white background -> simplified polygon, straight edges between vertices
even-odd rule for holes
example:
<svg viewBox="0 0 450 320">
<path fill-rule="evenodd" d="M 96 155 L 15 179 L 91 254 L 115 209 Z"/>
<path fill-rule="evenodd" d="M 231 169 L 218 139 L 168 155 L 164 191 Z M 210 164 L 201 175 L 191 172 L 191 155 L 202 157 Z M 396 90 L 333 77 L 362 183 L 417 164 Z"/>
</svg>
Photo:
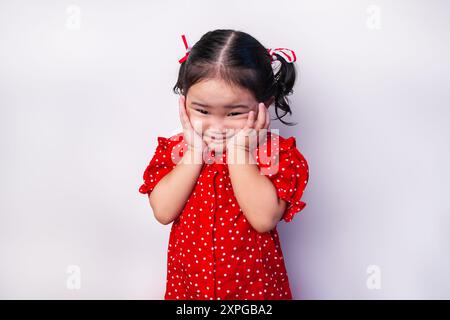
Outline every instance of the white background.
<svg viewBox="0 0 450 320">
<path fill-rule="evenodd" d="M 168 136 L 180 130 L 177 97 L 172 91 L 184 51 L 181 34 L 193 45 L 205 32 L 220 28 L 237 29 L 251 34 L 267 47 L 289 47 L 297 53 L 299 77 L 291 97 L 293 116 L 284 119 L 300 123 L 292 128 L 272 120 L 272 128 L 277 128 L 284 137 L 294 136 L 310 167 L 310 180 L 303 199 L 308 205 L 290 224 L 282 222 L 278 225 L 294 299 L 413 299 L 450 298 L 450 256 L 449 143 L 450 129 L 449 56 L 450 4 L 446 1 L 233 1 L 2 1 L 0 5 L 0 96 L 1 190 L 0 213 L 0 299 L 162 299 L 165 287 L 167 246 L 170 227 L 161 225 L 154 219 L 146 196 L 138 193 L 143 172 L 155 149 L 158 136 Z M 76 265 L 81 272 L 81 288 L 67 287 L 70 265 Z M 373 290 L 366 282 L 375 276 L 382 287 Z M 376 276 L 367 272 L 373 265 L 380 270 Z"/>
</svg>

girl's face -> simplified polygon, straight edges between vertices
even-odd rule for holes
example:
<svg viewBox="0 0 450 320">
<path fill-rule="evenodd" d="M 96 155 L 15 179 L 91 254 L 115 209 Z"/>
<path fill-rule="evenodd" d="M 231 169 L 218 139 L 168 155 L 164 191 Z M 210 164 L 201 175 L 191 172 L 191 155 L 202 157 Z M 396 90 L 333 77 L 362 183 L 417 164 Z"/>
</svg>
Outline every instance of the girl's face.
<svg viewBox="0 0 450 320">
<path fill-rule="evenodd" d="M 221 139 L 228 139 L 245 126 L 250 110 L 255 111 L 255 120 L 258 115 L 258 102 L 250 91 L 236 86 L 231 86 L 220 79 L 208 79 L 199 82 L 190 87 L 186 100 L 186 110 L 195 131 L 202 135 L 204 141 L 208 144 L 213 138 L 217 142 Z M 270 103 L 265 106 L 270 106 Z"/>
</svg>

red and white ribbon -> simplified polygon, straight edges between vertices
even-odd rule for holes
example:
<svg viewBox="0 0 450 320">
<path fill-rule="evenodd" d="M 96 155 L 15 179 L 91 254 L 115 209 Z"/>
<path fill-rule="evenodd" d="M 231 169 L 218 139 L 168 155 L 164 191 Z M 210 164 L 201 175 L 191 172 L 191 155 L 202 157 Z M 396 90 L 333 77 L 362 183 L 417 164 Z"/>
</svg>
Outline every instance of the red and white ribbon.
<svg viewBox="0 0 450 320">
<path fill-rule="evenodd" d="M 296 61 L 296 56 L 294 51 L 290 49 L 286 48 L 268 48 L 267 50 L 269 54 L 271 57 L 271 61 L 279 60 L 278 59 L 278 54 L 280 56 L 289 63 L 292 63 Z"/>
</svg>

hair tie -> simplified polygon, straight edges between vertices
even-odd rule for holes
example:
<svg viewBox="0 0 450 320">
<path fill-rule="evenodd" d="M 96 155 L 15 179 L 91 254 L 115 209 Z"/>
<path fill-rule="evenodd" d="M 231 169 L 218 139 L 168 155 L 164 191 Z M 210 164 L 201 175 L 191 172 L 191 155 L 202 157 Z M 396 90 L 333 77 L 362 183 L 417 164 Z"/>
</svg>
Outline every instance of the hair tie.
<svg viewBox="0 0 450 320">
<path fill-rule="evenodd" d="M 191 47 L 189 47 L 187 42 L 186 39 L 185 35 L 183 33 L 182 38 L 186 51 L 185 56 L 180 59 L 179 62 L 180 64 L 187 60 L 189 53 L 191 49 Z"/>
<path fill-rule="evenodd" d="M 289 63 L 292 63 L 296 61 L 296 56 L 294 51 L 290 49 L 286 48 L 267 48 L 267 50 L 270 56 L 271 56 L 271 60 L 272 62 L 276 60 L 278 60 L 278 58 L 276 54 L 280 55 L 283 59 Z"/>
</svg>

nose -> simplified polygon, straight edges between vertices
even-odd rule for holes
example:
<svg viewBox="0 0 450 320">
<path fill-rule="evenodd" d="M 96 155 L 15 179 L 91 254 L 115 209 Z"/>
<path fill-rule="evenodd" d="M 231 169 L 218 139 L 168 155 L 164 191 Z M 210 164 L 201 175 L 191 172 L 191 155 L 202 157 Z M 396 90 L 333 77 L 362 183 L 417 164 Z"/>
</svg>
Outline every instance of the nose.
<svg viewBox="0 0 450 320">
<path fill-rule="evenodd" d="M 217 120 L 213 122 L 209 125 L 208 132 L 212 135 L 221 136 L 221 135 L 225 136 L 226 132 L 226 128 L 222 120 Z"/>
</svg>

